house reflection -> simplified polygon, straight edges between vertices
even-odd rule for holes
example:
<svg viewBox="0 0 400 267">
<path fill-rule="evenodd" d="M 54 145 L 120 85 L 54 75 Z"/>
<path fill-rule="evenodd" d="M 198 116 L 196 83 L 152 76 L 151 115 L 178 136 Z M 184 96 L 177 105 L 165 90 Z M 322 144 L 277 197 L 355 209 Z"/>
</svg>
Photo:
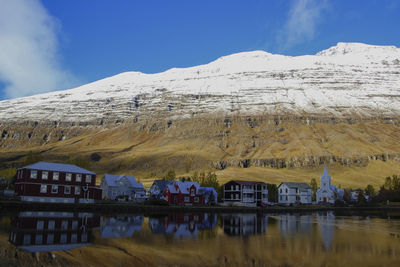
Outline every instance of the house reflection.
<svg viewBox="0 0 400 267">
<path fill-rule="evenodd" d="M 101 227 L 101 238 L 119 238 L 130 237 L 136 232 L 141 230 L 144 219 L 144 215 L 128 215 L 124 216 L 117 216 L 106 218 L 103 221 Z"/>
<path fill-rule="evenodd" d="M 149 225 L 152 233 L 157 234 L 170 234 L 177 238 L 181 238 L 196 237 L 199 231 L 207 229 L 211 229 L 215 227 L 217 223 L 217 217 L 215 214 L 201 213 L 174 213 L 166 216 L 156 217 L 149 217 Z"/>
<path fill-rule="evenodd" d="M 268 216 L 261 214 L 222 214 L 221 216 L 223 229 L 226 234 L 233 236 L 245 236 L 261 234 L 265 233 L 267 231 L 268 221 Z"/>
<path fill-rule="evenodd" d="M 331 247 L 333 240 L 335 228 L 336 219 L 333 213 L 333 212 L 330 211 L 325 214 L 321 214 L 321 213 L 317 215 L 317 220 L 323 244 L 326 251 L 329 251 Z"/>
<path fill-rule="evenodd" d="M 65 250 L 69 250 L 75 248 L 90 245 L 92 238 L 92 231 L 100 226 L 100 217 L 96 215 L 89 213 L 57 212 L 43 212 L 37 211 L 31 212 L 21 212 L 11 220 L 11 225 L 9 241 L 18 248 L 30 252 L 43 252 Z"/>
<path fill-rule="evenodd" d="M 296 235 L 308 235 L 312 233 L 313 224 L 313 220 L 312 215 L 289 214 L 282 214 L 277 216 L 280 234 L 284 237 L 288 237 Z"/>
</svg>

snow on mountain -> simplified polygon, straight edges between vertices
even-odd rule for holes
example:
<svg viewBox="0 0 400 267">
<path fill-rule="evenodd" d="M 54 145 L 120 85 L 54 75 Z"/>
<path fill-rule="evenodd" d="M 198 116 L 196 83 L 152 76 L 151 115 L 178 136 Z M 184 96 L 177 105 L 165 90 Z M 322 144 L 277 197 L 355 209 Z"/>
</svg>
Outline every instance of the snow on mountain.
<svg viewBox="0 0 400 267">
<path fill-rule="evenodd" d="M 356 114 L 360 116 L 400 116 L 400 49 L 393 46 L 376 46 L 357 43 L 338 43 L 337 45 L 316 54 L 292 57 L 272 54 L 262 51 L 244 52 L 222 57 L 208 64 L 187 68 L 174 68 L 158 74 L 146 74 L 138 72 L 126 72 L 69 90 L 60 91 L 3 101 L 0 102 L 0 117 L 2 121 L 50 120 L 73 121 L 96 121 L 109 118 L 126 119 L 141 116 L 164 116 L 169 118 L 190 117 L 197 114 L 233 113 L 250 114 L 323 114 L 331 116 L 347 116 Z"/>
</svg>

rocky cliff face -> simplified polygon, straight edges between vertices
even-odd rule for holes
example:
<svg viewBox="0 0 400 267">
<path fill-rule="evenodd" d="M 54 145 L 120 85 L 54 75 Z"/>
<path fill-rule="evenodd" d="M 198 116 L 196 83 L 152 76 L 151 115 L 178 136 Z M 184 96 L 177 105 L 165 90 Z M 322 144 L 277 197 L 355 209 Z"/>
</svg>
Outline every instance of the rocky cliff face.
<svg viewBox="0 0 400 267">
<path fill-rule="evenodd" d="M 0 102 L 0 150 L 7 153 L 13 152 L 17 158 L 30 150 L 38 149 L 49 154 L 75 153 L 87 156 L 96 153 L 112 161 L 124 157 L 118 165 L 126 168 L 153 169 L 158 168 L 166 162 L 186 171 L 204 166 L 222 169 L 232 166 L 246 167 L 257 166 L 279 168 L 295 168 L 316 166 L 329 162 L 344 165 L 364 165 L 373 160 L 398 160 L 400 153 L 399 141 L 400 95 L 400 49 L 395 47 L 340 43 L 315 55 L 292 57 L 271 54 L 261 51 L 241 53 L 220 58 L 206 65 L 183 69 L 173 69 L 157 74 L 146 74 L 134 72 L 124 73 L 73 89 Z"/>
</svg>

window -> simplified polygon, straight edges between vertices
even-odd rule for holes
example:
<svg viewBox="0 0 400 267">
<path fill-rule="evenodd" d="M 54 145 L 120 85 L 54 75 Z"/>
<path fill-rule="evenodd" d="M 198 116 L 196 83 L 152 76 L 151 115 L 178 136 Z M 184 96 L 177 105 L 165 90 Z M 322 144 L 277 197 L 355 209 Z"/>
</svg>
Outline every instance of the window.
<svg viewBox="0 0 400 267">
<path fill-rule="evenodd" d="M 287 202 L 288 198 L 286 195 L 286 200 Z"/>
<path fill-rule="evenodd" d="M 45 184 L 41 184 L 40 189 L 40 193 L 47 193 L 47 185 Z"/>
<path fill-rule="evenodd" d="M 282 193 L 282 187 L 280 190 L 280 193 Z"/>
<path fill-rule="evenodd" d="M 195 189 L 193 188 L 191 188 L 191 196 L 195 196 Z"/>
<path fill-rule="evenodd" d="M 87 234 L 85 233 L 84 232 L 81 236 L 81 242 L 87 242 Z"/>
<path fill-rule="evenodd" d="M 189 197 L 184 197 L 184 202 L 189 202 Z"/>
<path fill-rule="evenodd" d="M 86 175 L 86 183 L 91 183 L 91 175 L 87 174 L 89 175 Z"/>
<path fill-rule="evenodd" d="M 63 220 L 61 224 L 61 230 L 67 230 L 68 228 L 68 221 L 67 220 Z"/>
<path fill-rule="evenodd" d="M 72 229 L 74 230 L 78 228 L 78 221 L 73 221 L 72 224 Z"/>
<path fill-rule="evenodd" d="M 80 186 L 75 186 L 75 195 L 79 195 L 81 192 L 81 190 Z"/>
<path fill-rule="evenodd" d="M 29 234 L 25 234 L 24 237 L 23 244 L 25 245 L 29 245 L 31 242 L 31 235 Z"/>
<path fill-rule="evenodd" d="M 39 244 L 38 245 L 42 244 L 43 240 L 43 236 L 41 234 L 37 234 L 35 238 L 35 244 Z"/>
<path fill-rule="evenodd" d="M 195 203 L 199 203 L 199 197 L 195 197 L 194 200 Z"/>
<path fill-rule="evenodd" d="M 51 193 L 56 194 L 58 193 L 58 185 L 52 185 L 52 189 Z"/>
<path fill-rule="evenodd" d="M 44 228 L 44 221 L 40 220 L 38 221 L 37 222 L 37 230 L 43 230 Z"/>
<path fill-rule="evenodd" d="M 67 234 L 61 234 L 60 238 L 60 242 L 61 244 L 65 244 L 67 241 Z"/>
<path fill-rule="evenodd" d="M 50 230 L 54 230 L 55 228 L 55 221 L 53 220 L 49 220 L 48 225 L 48 229 Z"/>
<path fill-rule="evenodd" d="M 232 185 L 231 188 L 231 190 L 234 190 L 234 185 Z"/>
<path fill-rule="evenodd" d="M 53 180 L 58 181 L 59 179 L 59 172 L 53 172 Z"/>
<path fill-rule="evenodd" d="M 236 199 L 239 199 L 239 194 L 236 194 Z"/>
<path fill-rule="evenodd" d="M 46 171 L 42 171 L 42 178 L 43 180 L 47 180 L 48 178 L 48 172 Z"/>
<path fill-rule="evenodd" d="M 53 244 L 54 240 L 54 234 L 48 234 L 47 237 L 47 244 Z"/>
<path fill-rule="evenodd" d="M 236 190 L 239 190 L 239 185 L 236 185 Z"/>
<path fill-rule="evenodd" d="M 283 200 L 283 196 L 280 196 L 280 200 Z"/>
<path fill-rule="evenodd" d="M 285 192 L 288 193 L 288 189 L 286 187 Z"/>
<path fill-rule="evenodd" d="M 71 243 L 77 243 L 77 234 L 72 234 L 71 237 Z"/>
<path fill-rule="evenodd" d="M 70 194 L 71 192 L 71 186 L 65 186 L 64 189 L 64 194 Z"/>
<path fill-rule="evenodd" d="M 30 178 L 35 179 L 37 178 L 37 171 L 35 170 L 31 170 L 31 173 Z"/>
<path fill-rule="evenodd" d="M 66 173 L 66 176 L 65 181 L 70 182 L 72 179 L 72 174 L 70 173 Z"/>
<path fill-rule="evenodd" d="M 82 174 L 76 174 L 76 182 L 81 182 L 82 180 Z"/>
</svg>

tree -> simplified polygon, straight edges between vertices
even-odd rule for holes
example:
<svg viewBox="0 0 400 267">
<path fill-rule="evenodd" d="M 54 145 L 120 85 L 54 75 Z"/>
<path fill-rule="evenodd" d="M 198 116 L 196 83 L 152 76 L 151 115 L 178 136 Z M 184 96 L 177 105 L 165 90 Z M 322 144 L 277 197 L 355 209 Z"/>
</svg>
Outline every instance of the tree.
<svg viewBox="0 0 400 267">
<path fill-rule="evenodd" d="M 274 203 L 278 202 L 278 188 L 276 184 L 267 184 L 268 196 L 268 201 L 271 202 L 276 202 Z"/>
<path fill-rule="evenodd" d="M 358 205 L 365 205 L 366 203 L 367 202 L 365 197 L 363 191 L 360 191 L 358 195 L 357 202 Z"/>
<path fill-rule="evenodd" d="M 163 180 L 174 181 L 176 178 L 176 174 L 174 169 L 170 169 L 167 173 L 163 178 Z"/>
<path fill-rule="evenodd" d="M 312 201 L 316 201 L 316 193 L 318 189 L 318 186 L 315 178 L 312 178 L 310 183 L 312 190 Z"/>
<path fill-rule="evenodd" d="M 374 187 L 370 184 L 368 184 L 365 190 L 366 195 L 370 196 L 371 197 L 375 196 L 376 193 Z"/>
</svg>

